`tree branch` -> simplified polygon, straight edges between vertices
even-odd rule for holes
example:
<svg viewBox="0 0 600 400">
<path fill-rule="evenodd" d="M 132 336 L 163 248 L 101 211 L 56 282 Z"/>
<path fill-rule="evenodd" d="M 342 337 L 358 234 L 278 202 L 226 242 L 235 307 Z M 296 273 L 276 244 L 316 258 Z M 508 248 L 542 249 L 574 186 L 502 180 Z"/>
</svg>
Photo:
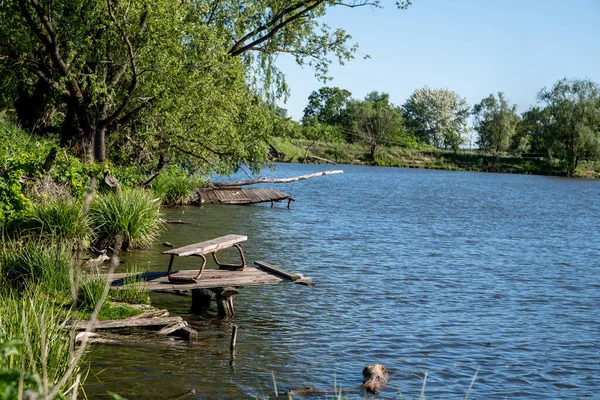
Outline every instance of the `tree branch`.
<svg viewBox="0 0 600 400">
<path fill-rule="evenodd" d="M 136 66 L 133 46 L 125 30 L 118 22 L 114 14 L 112 0 L 107 0 L 107 6 L 110 18 L 115 26 L 121 34 L 124 42 L 127 44 L 129 59 L 131 65 L 132 79 L 127 91 L 125 97 L 116 111 L 109 117 L 99 122 L 99 127 L 105 127 L 116 121 L 118 117 L 122 114 L 132 96 L 137 84 L 138 75 Z"/>
<path fill-rule="evenodd" d="M 61 57 L 56 33 L 52 24 L 37 0 L 30 1 L 38 17 L 41 21 L 48 36 L 38 27 L 27 7 L 26 0 L 19 0 L 21 11 L 29 26 L 42 43 L 48 52 L 51 58 L 56 64 L 58 71 L 63 77 L 68 78 L 67 85 L 68 92 L 76 99 L 78 105 L 82 105 L 84 101 L 84 96 L 77 82 L 71 78 L 71 73 L 67 65 Z"/>
<path fill-rule="evenodd" d="M 309 1 L 299 3 L 280 12 L 270 21 L 264 25 L 247 34 L 235 44 L 229 52 L 233 56 L 237 56 L 273 37 L 280 30 L 291 23 L 305 15 L 325 2 L 325 0 L 318 0 L 308 7 Z M 265 30 L 269 30 L 266 34 L 245 45 L 244 44 L 248 39 Z M 277 22 L 278 21 L 290 13 L 305 6 L 307 7 L 287 19 Z"/>
</svg>

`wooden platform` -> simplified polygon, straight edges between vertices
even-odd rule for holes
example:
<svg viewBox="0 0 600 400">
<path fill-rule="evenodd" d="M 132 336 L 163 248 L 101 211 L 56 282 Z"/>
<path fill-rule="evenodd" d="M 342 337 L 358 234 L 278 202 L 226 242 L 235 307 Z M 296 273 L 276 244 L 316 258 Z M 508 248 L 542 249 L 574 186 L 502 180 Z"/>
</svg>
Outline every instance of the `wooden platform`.
<svg viewBox="0 0 600 400">
<path fill-rule="evenodd" d="M 288 200 L 288 207 L 290 201 L 294 201 L 292 196 L 276 189 L 266 188 L 242 189 L 239 187 L 225 187 L 221 188 L 206 188 L 199 191 L 199 198 L 201 203 L 220 204 L 237 204 L 241 205 L 248 204 L 253 204 L 267 202 L 279 202 L 284 200 Z"/>
<path fill-rule="evenodd" d="M 138 280 L 148 284 L 148 291 L 177 291 L 197 289 L 214 289 L 228 287 L 240 287 L 253 285 L 276 284 L 283 282 L 289 282 L 292 280 L 258 268 L 250 267 L 246 267 L 243 271 L 239 271 L 210 269 L 206 269 L 196 283 L 175 284 L 169 282 L 166 272 L 152 272 L 142 273 L 137 276 Z M 123 287 L 127 273 L 117 273 L 109 276 L 111 287 L 116 288 Z M 176 272 L 178 276 L 193 278 L 198 274 L 199 270 L 181 270 Z M 295 274 L 301 277 L 293 282 L 307 285 L 312 285 L 312 279 L 299 274 Z"/>
</svg>

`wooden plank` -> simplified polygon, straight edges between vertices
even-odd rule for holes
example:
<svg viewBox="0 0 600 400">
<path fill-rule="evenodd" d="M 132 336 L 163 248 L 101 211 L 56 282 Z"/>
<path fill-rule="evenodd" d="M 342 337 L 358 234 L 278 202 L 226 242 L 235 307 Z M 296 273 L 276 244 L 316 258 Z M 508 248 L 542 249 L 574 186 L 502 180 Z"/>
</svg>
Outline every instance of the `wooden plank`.
<svg viewBox="0 0 600 400">
<path fill-rule="evenodd" d="M 295 274 L 273 265 L 262 261 L 255 261 L 254 264 L 267 271 L 283 277 L 292 281 L 300 280 L 302 277 L 301 275 Z"/>
<path fill-rule="evenodd" d="M 231 234 L 225 236 L 202 242 L 185 246 L 180 248 L 165 251 L 161 254 L 174 254 L 178 256 L 187 256 L 195 254 L 205 254 L 215 252 L 219 250 L 231 247 L 236 244 L 247 240 L 247 236 Z"/>
<path fill-rule="evenodd" d="M 184 321 L 181 317 L 178 316 L 174 317 L 147 318 L 137 319 L 112 320 L 104 321 L 95 321 L 93 328 L 96 330 L 121 329 L 126 328 L 160 327 L 168 326 Z M 75 324 L 75 329 L 80 330 L 86 329 L 88 321 L 77 321 Z"/>
<path fill-rule="evenodd" d="M 157 332 L 158 335 L 169 335 L 176 331 L 177 331 L 184 328 L 188 326 L 187 322 L 183 320 L 182 320 L 169 325 L 164 327 Z"/>
</svg>

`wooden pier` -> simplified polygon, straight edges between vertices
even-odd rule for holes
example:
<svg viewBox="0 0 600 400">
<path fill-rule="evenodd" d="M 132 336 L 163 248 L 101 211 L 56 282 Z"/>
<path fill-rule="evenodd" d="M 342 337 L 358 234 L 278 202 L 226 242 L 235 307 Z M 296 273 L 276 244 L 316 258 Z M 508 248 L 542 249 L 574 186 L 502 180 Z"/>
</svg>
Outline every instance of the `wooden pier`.
<svg viewBox="0 0 600 400">
<path fill-rule="evenodd" d="M 218 312 L 221 317 L 234 315 L 233 297 L 245 286 L 254 285 L 276 284 L 287 281 L 312 286 L 311 279 L 300 274 L 292 273 L 263 261 L 255 261 L 256 268 L 247 266 L 243 251 L 240 243 L 247 240 L 247 236 L 235 234 L 228 235 L 162 252 L 170 258 L 166 272 L 147 272 L 131 276 L 125 273 L 113 274 L 108 277 L 110 286 L 114 288 L 124 287 L 128 282 L 133 282 L 145 284 L 150 292 L 167 292 L 180 293 L 192 290 L 192 312 L 198 312 L 209 307 L 211 302 L 211 293 L 215 294 Z M 201 268 L 197 270 L 172 270 L 175 258 L 189 256 L 202 258 Z M 237 248 L 241 260 L 239 264 L 229 264 L 220 262 L 217 256 L 217 252 L 229 248 Z M 213 259 L 219 269 L 205 269 L 207 262 L 206 255 L 211 254 Z"/>
<path fill-rule="evenodd" d="M 119 288 L 132 281 L 140 282 L 146 285 L 149 291 L 154 292 L 180 293 L 190 291 L 192 292 L 192 298 L 191 311 L 197 312 L 210 306 L 212 295 L 214 294 L 219 316 L 224 317 L 234 315 L 233 298 L 244 286 L 277 284 L 287 282 L 291 282 L 307 286 L 313 286 L 312 279 L 301 274 L 295 274 L 261 261 L 256 261 L 257 267 L 247 267 L 242 270 L 212 269 L 205 269 L 199 279 L 192 283 L 191 281 L 199 274 L 200 270 L 187 270 L 173 271 L 178 277 L 189 278 L 191 283 L 174 283 L 170 281 L 167 272 L 151 272 L 141 273 L 133 276 L 125 273 L 112 274 L 109 278 L 111 288 Z"/>
<path fill-rule="evenodd" d="M 276 189 L 268 188 L 242 189 L 234 186 L 235 187 L 225 187 L 205 188 L 198 191 L 199 199 L 200 203 L 219 204 L 232 204 L 243 205 L 270 202 L 273 207 L 274 202 L 288 201 L 288 209 L 290 204 L 294 200 L 292 196 Z"/>
<path fill-rule="evenodd" d="M 171 283 L 168 278 L 166 272 L 148 272 L 132 275 L 125 273 L 116 273 L 109 276 L 111 288 L 115 288 L 124 287 L 126 279 L 128 282 L 134 281 L 141 282 L 147 285 L 148 290 L 152 292 L 185 291 L 196 289 L 215 289 L 229 286 L 240 287 L 255 285 L 277 284 L 284 282 L 292 282 L 310 286 L 312 282 L 311 278 L 306 277 L 300 274 L 287 273 L 293 276 L 297 276 L 301 278 L 293 280 L 285 277 L 275 272 L 271 272 L 261 268 L 247 267 L 243 270 L 205 269 L 200 279 L 193 283 Z M 199 270 L 174 270 L 177 276 L 187 277 L 191 279 L 198 275 Z"/>
</svg>

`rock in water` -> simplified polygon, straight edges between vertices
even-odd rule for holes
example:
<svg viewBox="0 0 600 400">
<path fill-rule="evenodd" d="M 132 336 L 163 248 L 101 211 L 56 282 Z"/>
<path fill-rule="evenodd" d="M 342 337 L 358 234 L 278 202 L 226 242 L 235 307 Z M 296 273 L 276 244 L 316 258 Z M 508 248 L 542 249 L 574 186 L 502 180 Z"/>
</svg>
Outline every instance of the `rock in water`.
<svg viewBox="0 0 600 400">
<path fill-rule="evenodd" d="M 363 376 L 365 380 L 361 386 L 361 388 L 365 390 L 369 393 L 378 394 L 381 389 L 385 387 L 385 386 L 389 380 L 388 373 L 387 369 L 383 366 L 378 364 L 365 367 L 363 371 Z"/>
</svg>

